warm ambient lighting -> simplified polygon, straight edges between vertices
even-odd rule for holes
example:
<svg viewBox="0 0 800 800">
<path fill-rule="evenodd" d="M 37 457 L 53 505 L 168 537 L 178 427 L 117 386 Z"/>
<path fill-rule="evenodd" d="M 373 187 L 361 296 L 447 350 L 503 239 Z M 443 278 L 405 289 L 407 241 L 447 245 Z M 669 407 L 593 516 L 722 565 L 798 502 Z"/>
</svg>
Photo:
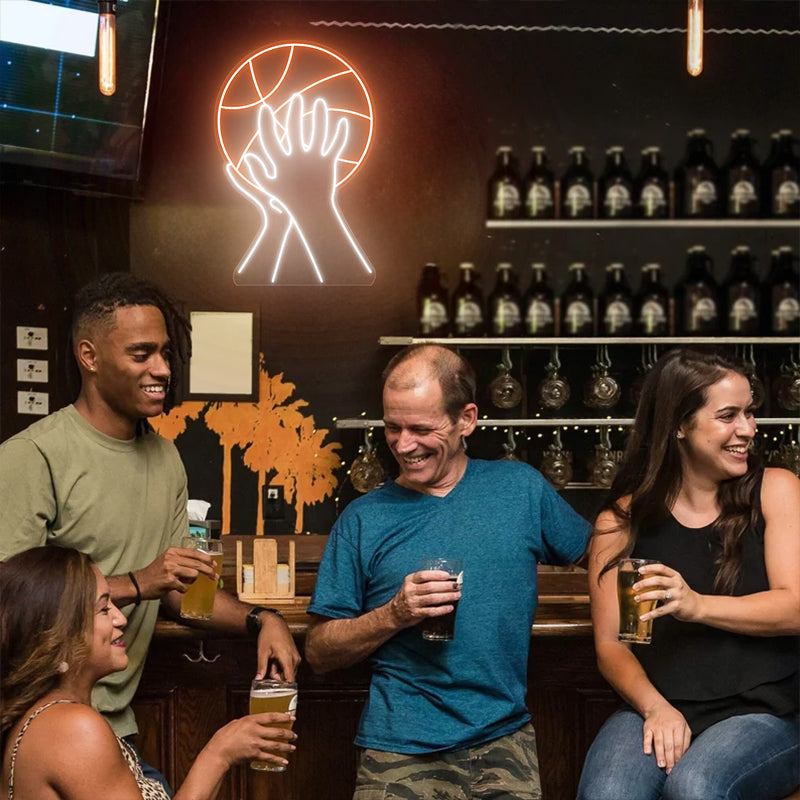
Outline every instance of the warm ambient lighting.
<svg viewBox="0 0 800 800">
<path fill-rule="evenodd" d="M 703 69 L 703 6 L 704 0 L 688 0 L 687 41 L 687 70 L 691 76 L 699 76 Z"/>
<path fill-rule="evenodd" d="M 99 56 L 98 61 L 98 80 L 100 92 L 106 96 L 114 95 L 116 88 L 116 24 L 115 5 L 113 0 L 98 0 L 99 12 L 98 45 Z"/>
</svg>

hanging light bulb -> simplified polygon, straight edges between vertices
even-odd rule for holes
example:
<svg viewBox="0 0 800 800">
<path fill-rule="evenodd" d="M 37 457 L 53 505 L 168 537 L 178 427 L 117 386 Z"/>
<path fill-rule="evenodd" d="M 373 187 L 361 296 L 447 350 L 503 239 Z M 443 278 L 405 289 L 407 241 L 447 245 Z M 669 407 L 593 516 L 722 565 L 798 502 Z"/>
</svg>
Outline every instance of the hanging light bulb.
<svg viewBox="0 0 800 800">
<path fill-rule="evenodd" d="M 703 6 L 704 0 L 688 0 L 687 41 L 687 70 L 691 76 L 699 76 L 703 69 L 703 19 L 704 13 Z"/>
<path fill-rule="evenodd" d="M 98 65 L 98 80 L 100 92 L 106 96 L 114 95 L 116 88 L 116 21 L 114 0 L 98 0 L 99 12 L 98 45 L 99 60 Z"/>
</svg>

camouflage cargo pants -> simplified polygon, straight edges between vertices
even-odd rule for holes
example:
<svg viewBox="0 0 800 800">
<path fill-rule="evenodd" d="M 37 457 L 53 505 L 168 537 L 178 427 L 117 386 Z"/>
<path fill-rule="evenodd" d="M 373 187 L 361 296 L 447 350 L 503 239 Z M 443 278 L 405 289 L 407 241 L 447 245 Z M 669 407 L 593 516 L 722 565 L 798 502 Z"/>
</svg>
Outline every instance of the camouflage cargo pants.
<svg viewBox="0 0 800 800">
<path fill-rule="evenodd" d="M 362 751 L 353 800 L 542 800 L 534 729 L 531 724 L 527 724 L 518 731 L 474 748 L 441 753 L 406 755 L 366 749 Z"/>
</svg>

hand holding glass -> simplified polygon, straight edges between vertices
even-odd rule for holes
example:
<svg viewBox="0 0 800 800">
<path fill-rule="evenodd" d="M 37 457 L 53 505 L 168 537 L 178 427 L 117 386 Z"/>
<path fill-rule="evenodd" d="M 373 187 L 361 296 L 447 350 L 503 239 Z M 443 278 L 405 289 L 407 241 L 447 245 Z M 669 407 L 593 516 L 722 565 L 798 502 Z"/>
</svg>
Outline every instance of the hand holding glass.
<svg viewBox="0 0 800 800">
<path fill-rule="evenodd" d="M 182 595 L 181 602 L 180 616 L 184 618 L 206 620 L 212 618 L 217 582 L 203 573 L 199 573 L 193 583 L 189 585 L 186 592 Z M 222 544 L 219 540 L 212 540 L 202 537 L 184 537 L 182 541 L 182 547 L 186 549 L 193 549 L 212 556 L 215 570 L 219 574 L 221 573 L 223 557 Z"/>
<path fill-rule="evenodd" d="M 273 712 L 296 714 L 297 702 L 297 682 L 289 682 L 273 679 L 264 679 L 262 680 L 253 680 L 251 685 L 249 713 L 254 714 Z M 253 761 L 249 764 L 252 769 L 261 771 L 282 772 L 287 768 L 283 765 L 279 765 L 261 761 Z M 284 723 L 273 723 L 272 727 L 291 729 L 293 724 L 291 720 Z"/>
<path fill-rule="evenodd" d="M 429 641 L 451 641 L 454 637 L 454 628 L 458 601 L 455 601 L 453 610 L 446 615 L 426 618 L 421 624 L 423 638 Z M 426 558 L 421 561 L 420 570 L 438 570 L 445 571 L 460 590 L 463 583 L 463 567 L 461 559 L 437 558 Z"/>
<path fill-rule="evenodd" d="M 619 641 L 641 644 L 650 644 L 652 634 L 652 619 L 643 621 L 638 617 L 655 609 L 657 600 L 644 600 L 638 603 L 634 598 L 637 593 L 632 586 L 643 577 L 638 570 L 646 564 L 656 564 L 661 562 L 647 559 L 622 559 L 618 563 L 617 585 L 620 617 L 619 636 Z"/>
</svg>

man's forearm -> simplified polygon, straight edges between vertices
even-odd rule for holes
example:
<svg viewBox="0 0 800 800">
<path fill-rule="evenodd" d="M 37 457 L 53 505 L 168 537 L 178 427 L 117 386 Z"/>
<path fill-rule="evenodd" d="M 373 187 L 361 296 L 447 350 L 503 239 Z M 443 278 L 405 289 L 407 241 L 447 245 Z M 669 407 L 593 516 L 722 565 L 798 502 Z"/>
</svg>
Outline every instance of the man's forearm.
<svg viewBox="0 0 800 800">
<path fill-rule="evenodd" d="M 184 620 L 194 627 L 238 634 L 246 633 L 246 618 L 251 606 L 241 602 L 227 591 L 218 589 L 215 594 L 212 618 L 207 620 Z M 164 597 L 164 603 L 175 617 L 179 616 L 182 594 L 176 591 L 171 591 Z"/>
<path fill-rule="evenodd" d="M 306 639 L 305 658 L 315 672 L 325 672 L 348 667 L 364 659 L 403 628 L 397 621 L 391 610 L 391 602 L 355 618 L 341 619 L 316 618 L 310 627 Z"/>
</svg>

